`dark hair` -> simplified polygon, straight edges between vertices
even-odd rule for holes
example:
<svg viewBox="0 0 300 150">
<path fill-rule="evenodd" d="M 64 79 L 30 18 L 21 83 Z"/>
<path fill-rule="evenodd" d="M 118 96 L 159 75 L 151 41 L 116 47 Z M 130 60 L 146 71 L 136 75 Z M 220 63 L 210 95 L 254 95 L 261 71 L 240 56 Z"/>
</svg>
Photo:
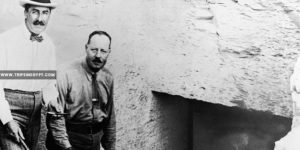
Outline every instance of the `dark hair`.
<svg viewBox="0 0 300 150">
<path fill-rule="evenodd" d="M 87 44 L 90 44 L 90 41 L 93 36 L 98 34 L 99 35 L 103 35 L 109 38 L 110 43 L 109 44 L 109 49 L 111 49 L 111 41 L 112 41 L 111 37 L 108 33 L 104 31 L 101 31 L 97 30 L 99 31 L 94 31 L 89 35 L 88 39 Z"/>
<path fill-rule="evenodd" d="M 36 5 L 26 4 L 24 6 L 25 11 L 28 12 L 29 8 L 33 6 L 34 6 Z M 47 7 L 50 9 L 50 13 L 52 9 L 51 7 Z"/>
<path fill-rule="evenodd" d="M 27 13 L 28 11 L 31 6 L 32 5 L 26 4 L 25 3 L 24 8 Z"/>
</svg>

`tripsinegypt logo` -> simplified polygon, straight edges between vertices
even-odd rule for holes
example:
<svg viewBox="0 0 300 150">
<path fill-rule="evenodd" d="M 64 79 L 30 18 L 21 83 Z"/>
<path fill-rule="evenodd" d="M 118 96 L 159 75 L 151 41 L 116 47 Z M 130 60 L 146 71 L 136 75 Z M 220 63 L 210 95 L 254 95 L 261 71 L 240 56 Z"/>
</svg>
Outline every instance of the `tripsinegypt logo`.
<svg viewBox="0 0 300 150">
<path fill-rule="evenodd" d="M 54 70 L 0 70 L 0 80 L 7 79 L 17 79 L 21 80 L 26 79 L 56 79 L 56 71 Z"/>
</svg>

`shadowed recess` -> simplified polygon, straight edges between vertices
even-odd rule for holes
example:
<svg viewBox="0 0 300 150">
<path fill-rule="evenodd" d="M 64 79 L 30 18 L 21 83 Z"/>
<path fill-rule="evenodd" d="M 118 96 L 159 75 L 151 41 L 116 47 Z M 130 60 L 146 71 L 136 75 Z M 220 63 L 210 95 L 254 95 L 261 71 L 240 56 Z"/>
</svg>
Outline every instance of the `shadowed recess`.
<svg viewBox="0 0 300 150">
<path fill-rule="evenodd" d="M 161 115 L 159 119 L 161 131 L 162 142 L 164 142 L 164 149 L 180 150 L 184 149 L 203 150 L 273 150 L 274 146 L 274 142 L 280 139 L 290 131 L 292 119 L 274 115 L 269 112 L 264 112 L 244 109 L 237 107 L 228 107 L 223 105 L 210 103 L 197 100 L 187 99 L 179 96 L 175 96 L 164 93 L 153 92 L 156 101 L 157 101 Z"/>
</svg>

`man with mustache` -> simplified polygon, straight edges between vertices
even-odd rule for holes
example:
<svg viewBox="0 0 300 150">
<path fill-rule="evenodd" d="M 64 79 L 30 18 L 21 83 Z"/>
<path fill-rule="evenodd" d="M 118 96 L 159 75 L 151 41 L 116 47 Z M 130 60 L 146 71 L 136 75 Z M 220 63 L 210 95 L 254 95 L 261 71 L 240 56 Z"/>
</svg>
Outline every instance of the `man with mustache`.
<svg viewBox="0 0 300 150">
<path fill-rule="evenodd" d="M 56 82 L 55 79 L 45 79 L 41 80 L 35 79 L 17 78 L 4 79 L 1 75 L 0 80 L 0 150 L 22 150 L 28 148 L 32 150 L 36 149 L 40 127 L 41 111 L 42 105 L 47 106 L 50 101 L 57 99 L 58 94 L 55 86 Z M 24 23 L 19 26 L 5 32 L 0 35 L 0 72 L 6 71 L 10 72 L 17 71 L 23 71 L 26 73 L 33 71 L 41 70 L 48 71 L 52 70 L 54 72 L 56 69 L 55 48 L 51 39 L 44 32 L 48 24 L 52 10 L 56 7 L 56 4 L 51 2 L 50 0 L 20 0 L 20 4 L 24 9 L 24 14 L 25 18 Z"/>
<path fill-rule="evenodd" d="M 108 57 L 111 51 L 111 39 L 110 35 L 103 31 L 95 31 L 90 34 L 86 46 L 85 44 L 86 57 L 64 65 L 57 70 L 57 85 L 59 93 L 58 103 L 60 104 L 60 108 L 56 108 L 55 110 L 62 110 L 59 112 L 50 112 L 47 118 L 48 135 L 47 136 L 46 145 L 48 150 L 61 150 L 65 149 L 80 150 L 100 150 L 100 144 L 106 150 L 115 150 L 116 132 L 116 122 L 114 109 L 113 92 L 113 77 L 109 70 L 105 66 Z M 68 114 L 64 116 L 66 117 L 56 116 L 58 114 Z"/>
</svg>

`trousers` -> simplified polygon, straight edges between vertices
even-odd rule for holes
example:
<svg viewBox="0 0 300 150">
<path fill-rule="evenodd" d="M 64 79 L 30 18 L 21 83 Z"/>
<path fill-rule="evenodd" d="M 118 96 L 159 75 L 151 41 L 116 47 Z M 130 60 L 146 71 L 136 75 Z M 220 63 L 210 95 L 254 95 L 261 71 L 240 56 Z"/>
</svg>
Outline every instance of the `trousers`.
<svg viewBox="0 0 300 150">
<path fill-rule="evenodd" d="M 32 92 L 22 91 L 18 90 L 4 89 L 5 97 L 9 104 L 11 112 L 13 118 L 17 123 L 21 129 L 25 138 L 25 142 L 27 146 L 28 146 L 30 150 L 36 150 L 37 148 L 38 138 L 40 129 L 41 119 L 42 98 L 42 94 L 40 91 L 36 92 Z M 14 141 L 8 133 L 4 125 L 0 122 L 0 150 L 23 150 L 25 149 L 21 144 Z"/>
<path fill-rule="evenodd" d="M 67 133 L 69 137 L 70 144 L 72 145 L 72 150 L 100 150 L 101 148 L 101 139 L 103 135 L 103 131 L 93 134 L 85 134 L 69 131 L 67 131 Z M 48 131 L 46 142 L 46 146 L 48 150 L 62 150 L 54 141 L 54 140 L 50 133 Z"/>
</svg>

